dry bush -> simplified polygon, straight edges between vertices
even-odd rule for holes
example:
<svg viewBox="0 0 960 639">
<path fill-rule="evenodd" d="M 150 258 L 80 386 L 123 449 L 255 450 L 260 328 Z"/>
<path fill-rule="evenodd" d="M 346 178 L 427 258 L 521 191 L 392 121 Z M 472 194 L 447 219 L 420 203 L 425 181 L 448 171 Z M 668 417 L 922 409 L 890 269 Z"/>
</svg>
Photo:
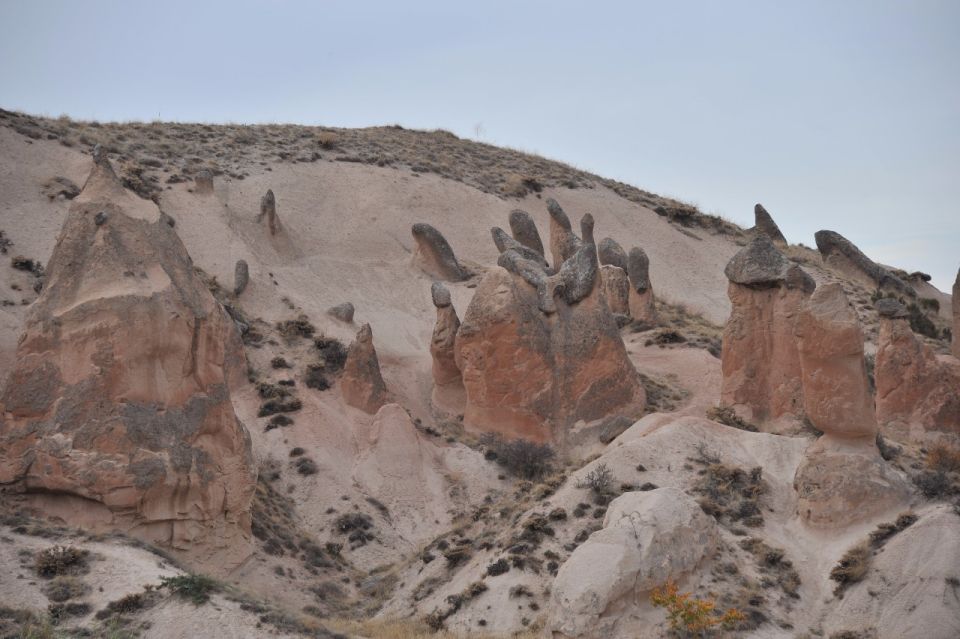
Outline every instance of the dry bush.
<svg viewBox="0 0 960 639">
<path fill-rule="evenodd" d="M 698 458 L 691 460 L 706 466 L 698 472 L 699 476 L 692 488 L 692 492 L 701 496 L 697 501 L 704 512 L 725 524 L 739 522 L 748 527 L 758 527 L 764 523 L 759 501 L 766 490 L 762 477 L 762 467 L 756 467 L 748 470 L 719 463 L 717 458 L 703 450 Z"/>
<path fill-rule="evenodd" d="M 336 147 L 339 141 L 337 134 L 331 131 L 321 131 L 316 136 L 316 140 L 318 145 L 325 149 L 332 149 Z"/>
<path fill-rule="evenodd" d="M 872 550 L 868 543 L 864 542 L 855 546 L 847 551 L 830 573 L 830 579 L 837 582 L 834 592 L 834 596 L 841 596 L 847 587 L 864 579 L 868 573 L 872 556 Z"/>
<path fill-rule="evenodd" d="M 680 593 L 674 581 L 669 581 L 662 587 L 654 588 L 651 592 L 650 601 L 656 607 L 662 607 L 666 609 L 668 622 L 671 630 L 691 636 L 701 636 L 719 626 L 729 630 L 746 617 L 736 609 L 721 611 L 716 609 L 716 603 L 710 599 L 698 599 L 693 597 L 691 593 Z"/>
<path fill-rule="evenodd" d="M 89 551 L 71 546 L 64 546 L 58 545 L 36 552 L 34 568 L 37 574 L 42 577 L 49 578 L 61 575 L 79 575 L 86 574 L 89 570 L 88 562 Z"/>
<path fill-rule="evenodd" d="M 800 576 L 794 568 L 790 560 L 785 558 L 785 552 L 781 549 L 772 547 L 757 538 L 750 537 L 740 542 L 740 547 L 752 554 L 757 560 L 763 579 L 763 586 L 778 585 L 784 593 L 793 598 L 799 598 L 798 590 L 801 583 Z"/>
<path fill-rule="evenodd" d="M 161 587 L 166 588 L 173 594 L 192 603 L 197 606 L 207 603 L 213 593 L 220 592 L 224 587 L 217 581 L 204 575 L 188 574 L 161 578 Z"/>
<path fill-rule="evenodd" d="M 576 487 L 580 489 L 588 489 L 597 495 L 603 495 L 609 493 L 611 489 L 613 480 L 613 475 L 605 463 L 601 462 L 581 479 L 576 482 Z"/>
<path fill-rule="evenodd" d="M 758 428 L 754 425 L 740 418 L 736 413 L 732 407 L 724 406 L 710 407 L 706 413 L 708 419 L 742 430 L 750 432 L 758 432 Z"/>
<path fill-rule="evenodd" d="M 57 576 L 43 586 L 43 591 L 46 597 L 51 601 L 61 603 L 71 599 L 79 598 L 89 592 L 89 586 L 79 579 L 71 576 Z"/>
<path fill-rule="evenodd" d="M 487 458 L 495 461 L 516 476 L 525 479 L 531 480 L 545 476 L 550 470 L 555 454 L 552 448 L 546 444 L 539 444 L 522 439 L 506 440 L 498 435 L 487 433 L 481 439 L 481 443 L 487 450 L 486 454 Z"/>
<path fill-rule="evenodd" d="M 907 528 L 916 522 L 918 518 L 915 514 L 908 512 L 900 515 L 894 523 L 885 523 L 878 525 L 877 529 L 869 534 L 870 544 L 875 549 L 882 547 L 893 536 Z"/>
</svg>

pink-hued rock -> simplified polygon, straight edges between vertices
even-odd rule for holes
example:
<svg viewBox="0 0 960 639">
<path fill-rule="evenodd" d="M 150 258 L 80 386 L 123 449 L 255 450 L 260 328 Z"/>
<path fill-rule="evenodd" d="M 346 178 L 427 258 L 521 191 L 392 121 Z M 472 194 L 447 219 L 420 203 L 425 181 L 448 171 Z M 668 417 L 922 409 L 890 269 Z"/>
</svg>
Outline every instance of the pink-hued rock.
<svg viewBox="0 0 960 639">
<path fill-rule="evenodd" d="M 498 433 L 508 437 L 563 443 L 571 426 L 578 420 L 591 421 L 614 413 L 644 405 L 645 396 L 637 374 L 628 357 L 614 319 L 603 299 L 601 286 L 595 286 L 587 297 L 570 306 L 558 298 L 556 313 L 544 314 L 538 307 L 537 291 L 520 276 L 515 276 L 502 268 L 494 268 L 483 278 L 464 316 L 456 341 L 456 352 L 467 397 L 464 423 L 471 430 Z"/>
<path fill-rule="evenodd" d="M 751 243 L 732 258 L 726 270 L 729 281 L 728 294 L 732 304 L 731 315 L 725 326 L 721 354 L 723 377 L 720 404 L 732 407 L 747 420 L 759 424 L 786 416 L 803 417 L 803 403 L 800 360 L 795 332 L 802 304 L 809 297 L 814 285 L 812 279 L 780 254 L 766 235 L 758 235 Z"/>
<path fill-rule="evenodd" d="M 631 287 L 626 273 L 622 268 L 608 264 L 601 267 L 601 281 L 608 306 L 611 313 L 630 316 L 629 304 Z"/>
<path fill-rule="evenodd" d="M 31 309 L 17 351 L 17 359 L 0 398 L 0 481 L 10 499 L 42 516 L 58 517 L 70 524 L 96 531 L 120 530 L 158 545 L 200 556 L 220 556 L 224 565 L 239 561 L 249 552 L 250 508 L 257 473 L 247 431 L 234 415 L 230 389 L 244 382 L 246 362 L 235 324 L 199 278 L 180 239 L 154 205 L 125 192 L 105 157 L 100 155 L 81 194 L 73 202 L 51 257 L 45 289 Z"/>
<path fill-rule="evenodd" d="M 876 408 L 878 422 L 907 431 L 918 429 L 917 436 L 926 431 L 939 431 L 960 434 L 960 362 L 951 357 L 940 358 L 912 332 L 908 321 L 906 311 L 896 300 L 886 299 L 877 305 L 880 316 L 880 330 L 875 362 Z"/>
<path fill-rule="evenodd" d="M 373 342 L 370 324 L 364 324 L 359 330 L 354 341 L 349 346 L 342 376 L 340 382 L 341 391 L 347 404 L 370 414 L 374 413 L 387 402 L 387 389 L 381 374 L 378 358 Z"/>
</svg>

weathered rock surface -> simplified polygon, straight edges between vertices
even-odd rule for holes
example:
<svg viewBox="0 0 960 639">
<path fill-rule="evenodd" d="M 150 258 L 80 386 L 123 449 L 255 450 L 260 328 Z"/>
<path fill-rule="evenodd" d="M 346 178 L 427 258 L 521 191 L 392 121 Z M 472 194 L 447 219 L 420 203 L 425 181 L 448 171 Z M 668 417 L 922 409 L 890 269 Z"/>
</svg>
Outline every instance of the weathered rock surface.
<svg viewBox="0 0 960 639">
<path fill-rule="evenodd" d="M 194 193 L 201 194 L 209 194 L 214 192 L 214 177 L 212 172 L 207 169 L 201 169 L 194 177 L 195 186 L 194 187 Z"/>
<path fill-rule="evenodd" d="M 541 254 L 534 250 L 529 248 L 508 235 L 503 230 L 498 227 L 492 227 L 491 234 L 494 242 L 497 248 L 500 253 L 511 250 L 518 254 L 525 259 L 538 265 L 545 270 L 548 266 L 547 260 Z"/>
<path fill-rule="evenodd" d="M 959 270 L 954 284 L 952 288 L 952 314 L 953 318 L 952 331 L 952 353 L 955 358 L 960 359 L 960 270 Z"/>
<path fill-rule="evenodd" d="M 892 426 L 907 432 L 914 431 L 918 438 L 926 431 L 940 431 L 960 434 L 960 362 L 950 357 L 938 358 L 932 349 L 921 341 L 911 330 L 906 309 L 897 300 L 882 298 L 876 305 L 880 318 L 880 331 L 875 359 L 876 413 L 880 424 Z"/>
<path fill-rule="evenodd" d="M 601 265 L 612 265 L 620 268 L 625 272 L 629 270 L 628 261 L 628 256 L 625 250 L 612 238 L 606 237 L 601 240 L 598 244 L 598 257 Z"/>
<path fill-rule="evenodd" d="M 556 279 L 559 283 L 557 290 L 566 303 L 572 305 L 584 299 L 595 289 L 599 279 L 599 267 L 596 246 L 593 240 L 593 230 L 594 222 L 591 214 L 586 214 L 581 221 L 583 240 L 575 252 L 561 265 Z"/>
<path fill-rule="evenodd" d="M 558 298 L 556 313 L 546 314 L 540 311 L 537 291 L 521 277 L 515 277 L 501 267 L 488 272 L 479 285 L 462 321 L 455 348 L 467 397 L 464 423 L 470 429 L 541 441 L 563 442 L 570 426 L 578 420 L 591 421 L 644 403 L 644 395 L 612 315 L 603 300 L 599 286 L 573 307 Z"/>
<path fill-rule="evenodd" d="M 612 313 L 629 316 L 630 284 L 628 276 L 622 268 L 611 264 L 601 266 L 601 280 L 606 301 Z"/>
<path fill-rule="evenodd" d="M 440 282 L 434 282 L 432 289 L 432 295 L 437 311 L 437 318 L 431 340 L 430 350 L 433 361 L 432 367 L 434 383 L 441 386 L 461 382 L 461 374 L 455 358 L 455 346 L 456 336 L 460 326 L 460 321 L 454 308 L 450 302 L 450 294 Z"/>
<path fill-rule="evenodd" d="M 338 305 L 331 307 L 327 310 L 327 314 L 342 322 L 349 323 L 353 322 L 355 311 L 354 305 L 350 302 L 345 302 Z"/>
<path fill-rule="evenodd" d="M 264 218 L 266 218 L 269 230 L 271 235 L 275 235 L 280 229 L 280 222 L 277 214 L 276 205 L 276 200 L 272 189 L 267 191 L 265 195 L 261 198 L 260 208 L 260 212 L 257 219 L 258 222 L 262 222 Z"/>
<path fill-rule="evenodd" d="M 553 583 L 548 614 L 548 631 L 554 639 L 592 638 L 618 636 L 618 624 L 624 615 L 610 614 L 610 610 L 624 610 L 643 601 L 651 589 L 678 578 L 689 572 L 714 551 L 719 539 L 715 520 L 705 514 L 695 500 L 677 488 L 662 488 L 651 491 L 624 493 L 609 505 L 602 530 L 594 533 L 578 547 L 561 567 Z"/>
<path fill-rule="evenodd" d="M 537 253 L 542 257 L 545 255 L 542 241 L 534 221 L 532 217 L 526 212 L 519 209 L 514 209 L 509 215 L 509 223 L 513 239 Z"/>
<path fill-rule="evenodd" d="M 629 307 L 631 318 L 654 326 L 657 320 L 654 294 L 649 277 L 649 258 L 641 247 L 633 247 L 628 255 L 628 267 L 627 271 L 630 282 Z"/>
<path fill-rule="evenodd" d="M 554 198 L 549 198 L 547 202 L 548 212 L 550 216 L 550 245 L 553 270 L 559 270 L 564 261 L 570 258 L 581 247 L 581 241 L 573 232 L 569 218 Z"/>
<path fill-rule="evenodd" d="M 376 413 L 387 401 L 387 389 L 381 374 L 378 358 L 373 342 L 370 324 L 364 324 L 358 332 L 354 341 L 350 344 L 340 383 L 342 394 L 347 404 L 371 414 Z"/>
<path fill-rule="evenodd" d="M 795 476 L 794 485 L 798 495 L 798 512 L 804 521 L 816 527 L 845 527 L 903 506 L 910 494 L 906 484 L 881 458 L 875 442 L 877 426 L 865 368 L 862 334 L 856 313 L 837 282 L 819 287 L 804 304 L 797 327 L 803 384 L 804 408 L 811 422 L 824 433 L 809 449 Z"/>
<path fill-rule="evenodd" d="M 153 205 L 124 191 L 102 151 L 82 193 L 74 200 L 48 266 L 46 287 L 31 309 L 0 404 L 0 481 L 9 497 L 44 516 L 62 518 L 66 523 L 98 531 L 120 530 L 152 543 L 196 555 L 217 556 L 230 565 L 246 556 L 250 527 L 250 506 L 256 472 L 249 436 L 235 415 L 230 398 L 231 387 L 243 382 L 246 367 L 241 343 L 233 322 L 194 272 L 192 262 L 178 236 Z"/>
<path fill-rule="evenodd" d="M 771 239 L 774 244 L 781 247 L 786 247 L 788 243 L 782 233 L 778 226 L 770 215 L 760 203 L 755 205 L 755 232 L 764 234 Z"/>
<path fill-rule="evenodd" d="M 902 295 L 915 296 L 914 290 L 906 283 L 883 267 L 877 264 L 863 253 L 850 241 L 838 233 L 827 230 L 822 230 L 815 233 L 815 241 L 825 263 L 850 276 L 856 277 L 865 282 L 879 288 L 896 292 Z"/>
<path fill-rule="evenodd" d="M 247 262 L 241 259 L 235 263 L 234 278 L 235 278 L 234 289 L 234 294 L 238 296 L 245 290 L 249 282 L 249 268 Z"/>
<path fill-rule="evenodd" d="M 800 360 L 795 332 L 802 305 L 815 286 L 811 278 L 782 255 L 765 234 L 759 234 L 730 260 L 724 271 L 729 279 L 728 293 L 732 306 L 730 317 L 725 325 L 721 353 L 723 380 L 721 390 L 721 404 L 732 408 L 746 420 L 758 424 L 786 416 L 803 417 L 803 401 Z"/>
<path fill-rule="evenodd" d="M 465 280 L 469 277 L 469 273 L 461 266 L 448 242 L 437 229 L 427 223 L 418 223 L 413 225 L 411 231 L 416 244 L 416 248 L 413 258 L 413 263 L 432 276 L 442 280 L 457 282 Z"/>
</svg>

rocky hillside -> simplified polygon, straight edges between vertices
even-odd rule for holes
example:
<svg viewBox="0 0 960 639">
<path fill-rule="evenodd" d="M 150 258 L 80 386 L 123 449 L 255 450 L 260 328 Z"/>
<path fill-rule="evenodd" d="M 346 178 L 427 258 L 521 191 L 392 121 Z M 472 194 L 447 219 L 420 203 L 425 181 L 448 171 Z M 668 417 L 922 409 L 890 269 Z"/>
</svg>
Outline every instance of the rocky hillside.
<svg viewBox="0 0 960 639">
<path fill-rule="evenodd" d="M 756 637 L 954 637 L 960 629 L 960 369 L 956 303 L 917 274 L 874 263 L 849 240 L 825 229 L 814 238 L 783 238 L 772 215 L 757 205 L 755 228 L 743 229 L 684 204 L 537 157 L 435 133 L 391 127 L 351 130 L 310 127 L 83 123 L 0 112 L 0 367 L 6 374 L 0 404 L 0 562 L 0 636 L 54 636 L 80 630 L 98 636 L 236 636 L 447 636 L 655 637 L 697 632 Z M 699 604 L 701 628 L 672 624 L 665 611 Z"/>
</svg>

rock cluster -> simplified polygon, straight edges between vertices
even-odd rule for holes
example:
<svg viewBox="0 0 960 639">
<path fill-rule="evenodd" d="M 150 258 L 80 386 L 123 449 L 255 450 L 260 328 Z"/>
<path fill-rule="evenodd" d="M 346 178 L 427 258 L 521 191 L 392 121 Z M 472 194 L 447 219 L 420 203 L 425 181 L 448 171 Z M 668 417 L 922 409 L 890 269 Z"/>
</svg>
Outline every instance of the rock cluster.
<svg viewBox="0 0 960 639">
<path fill-rule="evenodd" d="M 104 154 L 100 152 L 82 193 L 74 200 L 48 266 L 46 287 L 30 311 L 14 365 L 0 399 L 0 484 L 25 507 L 95 531 L 120 530 L 154 544 L 210 556 L 228 554 L 234 561 L 248 547 L 251 500 L 257 475 L 248 434 L 234 413 L 229 391 L 245 379 L 245 357 L 234 323 L 195 273 L 190 257 L 173 229 L 152 206 L 146 214 L 143 201 L 124 191 Z"/>
<path fill-rule="evenodd" d="M 340 384 L 342 394 L 346 403 L 367 413 L 373 414 L 387 402 L 387 389 L 381 374 L 378 358 L 373 342 L 372 330 L 369 324 L 363 324 L 359 330 L 354 340 L 349 347 Z"/>
<path fill-rule="evenodd" d="M 412 226 L 411 232 L 416 244 L 416 248 L 413 258 L 413 263 L 430 275 L 442 280 L 454 282 L 463 281 L 471 275 L 458 261 L 452 249 L 447 241 L 437 229 L 427 223 L 417 223 Z"/>
<path fill-rule="evenodd" d="M 917 338 L 910 327 L 907 310 L 896 300 L 884 297 L 875 304 L 880 318 L 880 330 L 875 360 L 876 412 L 878 421 L 885 426 L 891 426 L 909 434 L 913 431 L 919 440 L 926 431 L 942 431 L 960 435 L 960 362 L 951 357 L 938 358 L 932 349 Z"/>
<path fill-rule="evenodd" d="M 758 424 L 785 416 L 803 417 L 803 405 L 800 362 L 795 331 L 801 307 L 816 286 L 812 278 L 782 255 L 767 235 L 760 233 L 730 260 L 725 269 L 728 280 L 728 293 L 732 306 L 730 317 L 724 328 L 721 356 L 723 376 L 720 404 L 732 407 L 746 420 Z"/>
<path fill-rule="evenodd" d="M 825 433 L 808 450 L 795 475 L 794 484 L 798 494 L 798 513 L 808 524 L 821 527 L 841 527 L 874 517 L 903 505 L 909 493 L 902 480 L 880 457 L 876 444 L 877 425 L 865 365 L 862 334 L 857 316 L 838 283 L 820 286 L 804 304 L 797 325 L 805 412 L 815 427 Z"/>
<path fill-rule="evenodd" d="M 827 230 L 822 230 L 815 233 L 815 241 L 825 263 L 848 275 L 858 278 L 873 286 L 912 297 L 916 295 L 912 287 L 883 267 L 877 264 L 863 253 L 850 241 L 838 233 Z"/>
<path fill-rule="evenodd" d="M 594 533 L 576 549 L 561 567 L 552 585 L 548 616 L 550 636 L 559 639 L 623 636 L 638 636 L 619 626 L 631 617 L 625 612 L 648 596 L 649 591 L 690 572 L 714 552 L 719 539 L 716 521 L 705 514 L 696 501 L 679 489 L 666 487 L 646 492 L 627 492 L 609 504 L 602 529 Z M 616 609 L 619 614 L 608 614 Z"/>
<path fill-rule="evenodd" d="M 566 215 L 555 201 L 547 202 L 551 217 L 551 245 L 555 259 L 565 256 L 554 274 L 539 260 L 529 259 L 499 236 L 500 268 L 489 271 L 481 281 L 465 313 L 454 343 L 454 360 L 460 372 L 466 394 L 465 423 L 468 428 L 539 441 L 563 443 L 570 428 L 577 420 L 591 421 L 644 403 L 643 389 L 628 358 L 614 318 L 607 305 L 599 272 L 592 217 L 586 214 L 581 222 L 582 240 L 573 234 Z M 450 337 L 443 332 L 442 344 L 450 344 Z"/>
</svg>

